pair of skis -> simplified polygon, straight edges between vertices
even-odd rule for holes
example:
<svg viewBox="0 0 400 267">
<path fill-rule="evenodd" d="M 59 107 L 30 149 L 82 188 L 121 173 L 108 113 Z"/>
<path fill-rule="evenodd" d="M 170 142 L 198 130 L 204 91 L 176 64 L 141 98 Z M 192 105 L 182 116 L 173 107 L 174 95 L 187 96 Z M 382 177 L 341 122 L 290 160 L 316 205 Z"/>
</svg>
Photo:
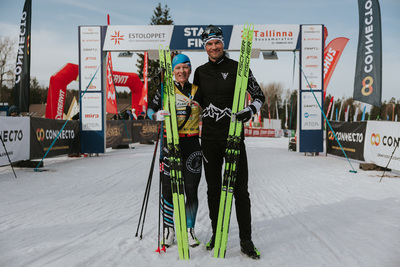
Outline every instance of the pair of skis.
<svg viewBox="0 0 400 267">
<path fill-rule="evenodd" d="M 225 163 L 218 217 L 216 234 L 215 238 L 214 253 L 214 258 L 224 258 L 226 253 L 232 204 L 234 187 L 235 185 L 240 154 L 240 147 L 243 124 L 242 122 L 236 120 L 235 113 L 236 113 L 244 108 L 245 100 L 245 95 L 247 88 L 252 45 L 254 28 L 254 24 L 246 24 L 244 26 L 241 44 L 235 88 L 232 109 L 232 114 L 227 142 L 227 148 L 225 152 Z"/>
<path fill-rule="evenodd" d="M 181 152 L 179 141 L 179 137 L 176 114 L 176 107 L 175 92 L 173 80 L 170 48 L 167 46 L 164 50 L 161 44 L 159 47 L 159 55 L 161 71 L 161 84 L 163 87 L 163 109 L 169 112 L 171 114 L 165 117 L 165 123 L 167 139 L 167 147 L 169 152 L 170 174 L 173 200 L 175 223 L 175 229 L 177 240 L 179 255 L 180 259 L 189 259 L 189 250 L 187 226 L 186 222 L 185 205 L 184 183 L 182 175 L 183 171 Z"/>
</svg>

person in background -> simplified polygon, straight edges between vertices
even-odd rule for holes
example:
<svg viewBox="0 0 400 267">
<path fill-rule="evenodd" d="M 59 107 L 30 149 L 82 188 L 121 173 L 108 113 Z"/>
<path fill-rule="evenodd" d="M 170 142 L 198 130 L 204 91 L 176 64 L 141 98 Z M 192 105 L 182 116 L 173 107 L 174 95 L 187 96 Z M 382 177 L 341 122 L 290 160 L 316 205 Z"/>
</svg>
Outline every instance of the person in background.
<svg viewBox="0 0 400 267">
<path fill-rule="evenodd" d="M 19 110 L 17 106 L 14 105 L 10 107 L 9 110 L 8 115 L 14 117 L 19 116 L 20 114 Z"/>
<path fill-rule="evenodd" d="M 193 83 L 199 87 L 199 100 L 203 110 L 201 143 L 206 180 L 208 188 L 207 192 L 209 211 L 213 233 L 210 242 L 206 244 L 207 251 L 214 248 L 222 183 L 222 173 L 225 153 L 227 146 L 227 140 L 231 117 L 235 87 L 238 62 L 228 58 L 224 51 L 224 42 L 222 30 L 210 24 L 202 34 L 203 43 L 208 56 L 208 62 L 196 69 Z M 244 141 L 244 129 L 240 145 L 240 155 L 234 192 L 236 213 L 239 229 L 241 251 L 250 257 L 260 259 L 260 253 L 253 244 L 252 240 L 251 217 L 251 206 L 248 188 L 248 167 L 246 151 Z M 235 114 L 237 120 L 244 122 L 248 121 L 262 106 L 265 99 L 263 92 L 250 70 L 247 90 L 254 101 L 242 110 Z"/>
<path fill-rule="evenodd" d="M 172 63 L 173 74 L 175 79 L 174 86 L 176 101 L 176 111 L 179 135 L 179 140 L 183 164 L 183 173 L 186 201 L 185 206 L 188 231 L 189 244 L 192 248 L 198 246 L 200 243 L 196 236 L 194 230 L 198 206 L 198 186 L 201 178 L 202 160 L 199 138 L 199 124 L 200 106 L 196 100 L 197 91 L 198 87 L 191 84 L 188 80 L 191 73 L 191 64 L 189 58 L 183 54 L 178 54 L 173 58 Z M 169 174 L 169 164 L 168 157 L 169 153 L 166 142 L 166 137 L 163 148 L 164 156 L 163 161 L 164 165 L 163 196 L 164 201 L 163 206 L 164 244 L 167 248 L 174 243 L 174 232 L 173 209 L 171 186 L 171 182 Z M 160 121 L 164 120 L 164 115 L 170 115 L 166 111 L 162 110 L 162 105 L 161 88 L 150 103 L 147 112 L 148 117 L 154 120 Z"/>
</svg>

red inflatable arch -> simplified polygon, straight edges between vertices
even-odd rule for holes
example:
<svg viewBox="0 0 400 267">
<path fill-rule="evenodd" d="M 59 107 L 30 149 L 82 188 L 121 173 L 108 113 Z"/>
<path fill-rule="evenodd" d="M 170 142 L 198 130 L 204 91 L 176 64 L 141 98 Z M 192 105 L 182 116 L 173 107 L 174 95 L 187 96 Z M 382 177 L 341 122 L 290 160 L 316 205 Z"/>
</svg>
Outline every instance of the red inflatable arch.
<svg viewBox="0 0 400 267">
<path fill-rule="evenodd" d="M 58 119 L 63 119 L 63 114 L 65 102 L 66 92 L 67 85 L 73 81 L 77 80 L 79 72 L 79 66 L 68 62 L 64 67 L 51 77 L 48 92 L 45 118 Z M 136 115 L 140 115 L 141 112 L 144 112 L 143 107 L 139 104 L 142 94 L 143 86 L 142 82 L 136 73 L 113 71 L 115 86 L 121 86 L 128 87 L 132 93 L 132 106 L 136 111 Z"/>
<path fill-rule="evenodd" d="M 78 78 L 79 68 L 77 64 L 67 63 L 64 67 L 55 74 L 51 76 L 49 86 L 47 98 L 46 113 L 44 117 L 54 119 L 58 119 L 62 120 L 63 118 L 65 101 L 66 97 L 66 89 L 68 84 Z"/>
<path fill-rule="evenodd" d="M 139 105 L 142 96 L 142 92 L 144 84 L 136 73 L 124 72 L 113 71 L 113 75 L 115 86 L 123 86 L 128 87 L 131 91 L 132 95 L 131 99 L 132 107 L 135 111 L 136 115 L 139 116 L 141 112 L 145 112 L 145 110 L 143 110 L 143 106 Z"/>
</svg>

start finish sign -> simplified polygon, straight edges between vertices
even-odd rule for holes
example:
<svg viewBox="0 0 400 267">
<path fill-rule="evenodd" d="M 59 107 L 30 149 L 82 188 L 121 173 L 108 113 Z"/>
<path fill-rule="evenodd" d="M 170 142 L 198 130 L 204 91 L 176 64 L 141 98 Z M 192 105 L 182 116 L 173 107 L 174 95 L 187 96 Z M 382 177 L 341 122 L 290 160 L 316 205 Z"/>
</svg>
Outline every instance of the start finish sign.
<svg viewBox="0 0 400 267">
<path fill-rule="evenodd" d="M 104 43 L 103 51 L 139 51 L 158 50 L 160 43 L 163 47 L 169 46 L 171 50 L 192 51 L 198 50 L 204 51 L 201 35 L 208 25 L 155 25 L 127 26 L 109 25 L 107 28 Z M 254 25 L 253 49 L 283 51 L 292 51 L 296 49 L 298 41 L 300 25 Z M 239 51 L 240 48 L 243 25 L 215 25 L 222 29 L 224 36 L 224 50 Z"/>
</svg>

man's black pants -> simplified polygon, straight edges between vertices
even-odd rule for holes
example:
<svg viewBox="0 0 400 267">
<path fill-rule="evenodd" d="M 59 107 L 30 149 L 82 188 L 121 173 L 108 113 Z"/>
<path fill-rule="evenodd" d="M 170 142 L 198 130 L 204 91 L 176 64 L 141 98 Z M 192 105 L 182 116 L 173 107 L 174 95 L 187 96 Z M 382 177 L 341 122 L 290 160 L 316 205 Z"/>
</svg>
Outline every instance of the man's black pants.
<svg viewBox="0 0 400 267">
<path fill-rule="evenodd" d="M 209 214 L 211 221 L 214 237 L 216 232 L 222 182 L 222 177 L 224 169 L 224 161 L 226 146 L 226 141 L 216 140 L 202 140 L 201 144 L 205 174 L 208 187 L 207 194 L 208 198 Z M 236 214 L 239 230 L 239 236 L 241 241 L 251 240 L 251 206 L 248 188 L 248 168 L 246 151 L 244 142 L 242 141 L 240 145 L 240 155 L 238 169 L 234 191 Z"/>
</svg>

